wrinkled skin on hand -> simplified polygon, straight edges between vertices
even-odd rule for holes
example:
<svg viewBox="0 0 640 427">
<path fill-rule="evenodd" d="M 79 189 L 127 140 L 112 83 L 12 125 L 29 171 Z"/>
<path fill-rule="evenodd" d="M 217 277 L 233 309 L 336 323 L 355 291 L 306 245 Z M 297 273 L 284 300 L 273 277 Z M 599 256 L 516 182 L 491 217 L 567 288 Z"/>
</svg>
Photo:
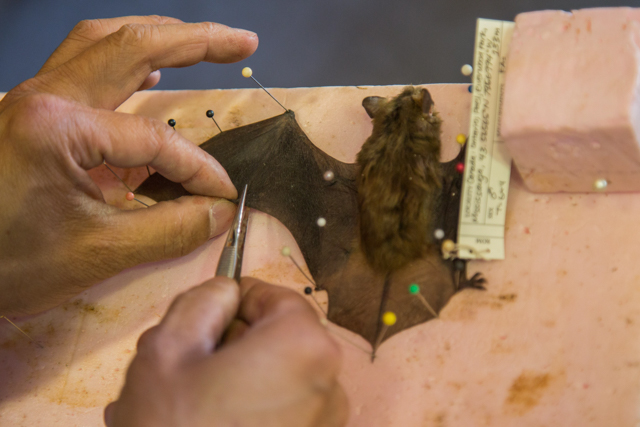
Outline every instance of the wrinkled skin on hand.
<svg viewBox="0 0 640 427">
<path fill-rule="evenodd" d="M 224 199 L 236 199 L 237 193 L 226 173 L 216 160 L 158 120 L 112 111 L 137 90 L 153 87 L 160 78 L 159 69 L 165 67 L 184 67 L 203 61 L 224 63 L 239 61 L 255 52 L 258 42 L 256 34 L 213 23 L 187 24 L 175 19 L 154 16 L 121 18 L 80 22 L 35 76 L 11 90 L 0 103 L 0 315 L 33 314 L 55 306 L 92 285 L 134 265 L 183 255 L 228 228 L 235 206 Z M 104 162 L 121 167 L 151 166 L 161 174 L 197 195 L 155 205 L 147 209 L 124 211 L 106 204 L 100 190 L 86 172 Z"/>
<path fill-rule="evenodd" d="M 118 400 L 108 406 L 105 412 L 105 421 L 108 427 L 185 426 L 337 427 L 345 424 L 348 414 L 345 393 L 337 381 L 340 357 L 339 346 L 335 343 L 311 306 L 298 294 L 288 289 L 266 284 L 256 279 L 243 278 L 240 289 L 231 279 L 217 277 L 183 294 L 176 299 L 159 325 L 144 333 L 138 343 L 138 351 L 128 371 L 126 383 Z M 227 329 L 225 344 L 219 343 Z"/>
</svg>

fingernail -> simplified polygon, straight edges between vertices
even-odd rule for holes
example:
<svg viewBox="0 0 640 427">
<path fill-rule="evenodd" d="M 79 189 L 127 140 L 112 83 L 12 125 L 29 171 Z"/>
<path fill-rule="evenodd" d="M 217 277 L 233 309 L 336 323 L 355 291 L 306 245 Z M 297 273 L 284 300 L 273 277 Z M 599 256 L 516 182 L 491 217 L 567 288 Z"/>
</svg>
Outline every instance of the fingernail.
<svg viewBox="0 0 640 427">
<path fill-rule="evenodd" d="M 231 225 L 236 209 L 236 205 L 224 199 L 217 199 L 211 206 L 209 211 L 210 227 L 210 233 L 209 238 L 215 237 L 228 230 Z"/>
</svg>

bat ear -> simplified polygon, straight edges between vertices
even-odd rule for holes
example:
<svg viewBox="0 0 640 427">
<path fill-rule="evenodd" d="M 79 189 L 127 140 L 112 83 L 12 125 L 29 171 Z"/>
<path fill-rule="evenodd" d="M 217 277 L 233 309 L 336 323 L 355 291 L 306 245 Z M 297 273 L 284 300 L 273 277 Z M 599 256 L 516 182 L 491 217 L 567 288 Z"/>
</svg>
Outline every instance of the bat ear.
<svg viewBox="0 0 640 427">
<path fill-rule="evenodd" d="M 423 88 L 421 91 L 422 99 L 422 110 L 424 114 L 431 114 L 434 103 L 429 91 L 427 89 Z"/>
<path fill-rule="evenodd" d="M 370 118 L 373 118 L 377 112 L 381 110 L 387 102 L 386 98 L 375 96 L 371 96 L 364 99 L 362 103 L 363 106 Z"/>
</svg>

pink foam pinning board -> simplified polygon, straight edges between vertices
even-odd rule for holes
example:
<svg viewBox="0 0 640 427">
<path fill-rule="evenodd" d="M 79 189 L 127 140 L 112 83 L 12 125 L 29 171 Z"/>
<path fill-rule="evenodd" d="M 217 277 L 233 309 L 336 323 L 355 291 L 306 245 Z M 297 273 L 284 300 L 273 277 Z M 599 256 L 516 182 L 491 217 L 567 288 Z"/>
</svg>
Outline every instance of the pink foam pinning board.
<svg viewBox="0 0 640 427">
<path fill-rule="evenodd" d="M 501 132 L 514 161 L 527 187 L 534 192 L 581 192 L 602 191 L 623 192 L 640 190 L 640 9 L 624 8 L 593 8 L 570 12 L 556 11 L 537 11 L 518 15 L 508 56 Z"/>
</svg>

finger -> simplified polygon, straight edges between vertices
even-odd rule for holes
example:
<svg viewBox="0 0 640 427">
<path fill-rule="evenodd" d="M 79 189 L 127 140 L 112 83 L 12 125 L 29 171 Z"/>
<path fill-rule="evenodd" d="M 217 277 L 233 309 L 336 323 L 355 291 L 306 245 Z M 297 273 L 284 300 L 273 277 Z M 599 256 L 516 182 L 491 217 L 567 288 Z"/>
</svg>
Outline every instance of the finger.
<svg viewBox="0 0 640 427">
<path fill-rule="evenodd" d="M 56 68 L 82 52 L 108 35 L 117 31 L 124 25 L 129 24 L 147 24 L 152 25 L 175 24 L 184 23 L 181 20 L 169 17 L 159 16 L 129 16 L 106 19 L 84 20 L 80 22 L 75 26 L 62 43 L 53 53 L 45 63 L 37 75 L 43 74 Z"/>
<path fill-rule="evenodd" d="M 254 326 L 263 322 L 268 322 L 281 317 L 294 315 L 301 320 L 305 322 L 310 322 L 314 325 L 320 326 L 319 320 L 317 314 L 307 301 L 298 294 L 287 288 L 279 286 L 272 285 L 255 278 L 249 277 L 243 277 L 240 283 L 243 296 L 243 301 L 239 313 L 239 317 L 250 325 Z"/>
<path fill-rule="evenodd" d="M 200 23 L 194 24 L 145 25 L 128 24 L 62 65 L 41 77 L 38 90 L 68 97 L 95 107 L 114 109 L 139 88 L 150 73 L 163 67 L 186 67 L 202 61 L 221 63 L 237 62 L 251 55 L 257 47 L 258 41 L 256 34 L 244 30 L 234 29 L 216 23 Z"/>
<path fill-rule="evenodd" d="M 155 329 L 154 333 L 140 340 L 138 347 L 138 353 L 143 359 L 148 352 L 153 352 L 153 358 L 158 357 L 157 351 L 160 347 L 160 356 L 165 362 L 186 364 L 208 356 L 214 351 L 225 330 L 235 316 L 240 300 L 240 293 L 237 283 L 231 279 L 224 277 L 216 277 L 178 296 L 174 301 L 162 321 Z"/>
<path fill-rule="evenodd" d="M 157 85 L 159 82 L 161 78 L 161 74 L 160 70 L 156 70 L 149 74 L 142 84 L 137 90 L 140 91 L 149 89 Z"/>
<path fill-rule="evenodd" d="M 295 366 L 289 367 L 298 378 L 307 378 L 316 383 L 319 388 L 330 387 L 338 372 L 340 364 L 340 348 L 321 324 L 315 311 L 302 296 L 287 288 L 271 285 L 254 278 L 243 278 L 240 284 L 243 297 L 237 316 L 250 326 L 244 333 L 243 338 L 232 345 L 261 348 L 266 352 L 270 352 L 274 360 L 296 361 Z"/>
<path fill-rule="evenodd" d="M 244 334 L 248 329 L 249 327 L 246 322 L 238 319 L 234 319 L 226 330 L 221 342 L 221 345 L 225 345 L 241 339 Z"/>
<path fill-rule="evenodd" d="M 234 204 L 223 199 L 215 199 L 193 196 L 188 196 L 172 201 L 158 203 L 148 208 L 129 211 L 120 211 L 115 215 L 111 215 L 105 220 L 106 224 L 99 233 L 98 239 L 109 242 L 114 240 L 108 236 L 118 236 L 117 241 L 103 249 L 104 254 L 103 259 L 108 259 L 117 272 L 135 265 L 183 256 L 191 252 L 211 238 L 229 229 L 237 208 Z"/>
<path fill-rule="evenodd" d="M 184 138 L 169 126 L 157 120 L 140 116 L 103 110 L 95 110 L 87 107 L 81 108 L 76 103 L 70 103 L 60 115 L 52 118 L 52 126 L 66 126 L 62 133 L 67 136 L 69 154 L 79 166 L 86 170 L 99 166 L 103 161 L 119 167 L 136 167 L 148 164 L 168 179 L 182 184 L 186 190 L 194 194 L 233 199 L 237 198 L 237 192 L 224 168 L 214 158 L 194 144 Z"/>
</svg>

